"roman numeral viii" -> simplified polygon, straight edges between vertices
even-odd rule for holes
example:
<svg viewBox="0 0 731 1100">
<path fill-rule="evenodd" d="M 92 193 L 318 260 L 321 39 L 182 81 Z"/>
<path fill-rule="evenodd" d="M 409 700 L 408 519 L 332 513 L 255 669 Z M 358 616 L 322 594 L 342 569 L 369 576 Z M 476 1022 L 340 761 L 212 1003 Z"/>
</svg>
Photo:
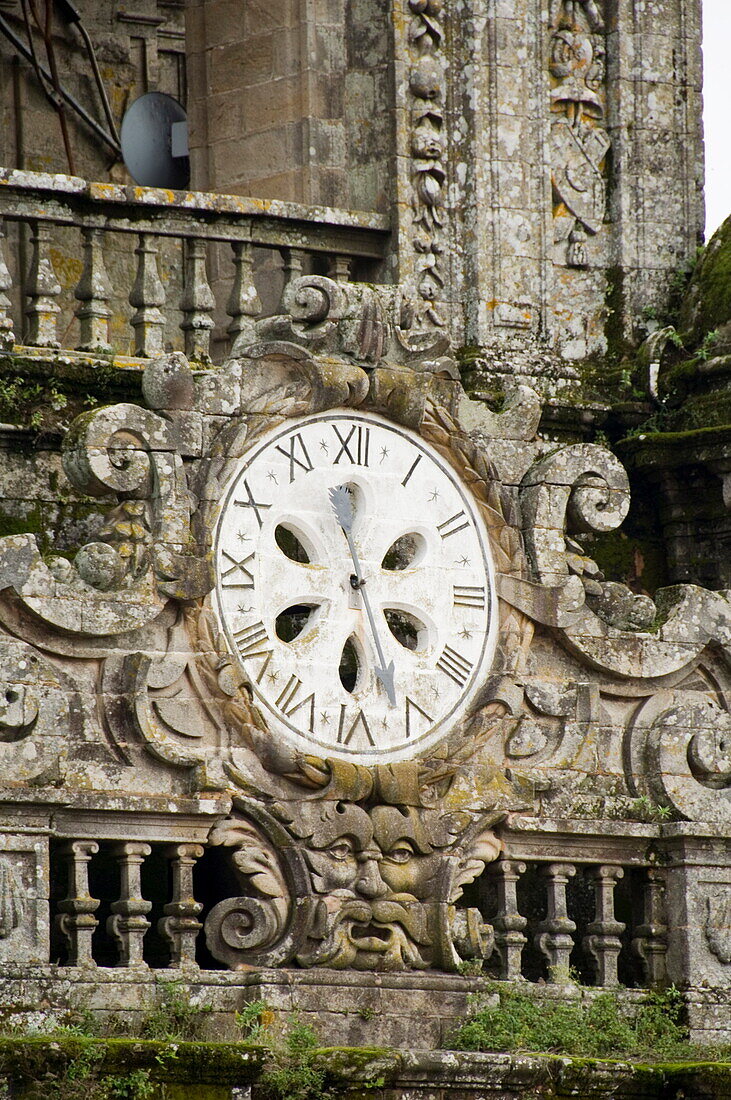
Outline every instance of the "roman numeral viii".
<svg viewBox="0 0 731 1100">
<path fill-rule="evenodd" d="M 268 666 L 273 653 L 266 630 L 262 622 L 256 622 L 251 625 L 234 632 L 234 639 L 241 658 L 247 660 L 255 658 L 264 658 L 262 666 L 257 677 L 257 683 L 260 683 Z"/>
</svg>

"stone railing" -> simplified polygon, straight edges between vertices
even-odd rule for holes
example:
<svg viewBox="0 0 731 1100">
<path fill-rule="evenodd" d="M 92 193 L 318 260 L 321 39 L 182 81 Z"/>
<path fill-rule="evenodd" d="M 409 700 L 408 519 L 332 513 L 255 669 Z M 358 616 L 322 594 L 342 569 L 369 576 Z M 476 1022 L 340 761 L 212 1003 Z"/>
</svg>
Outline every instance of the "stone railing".
<svg viewBox="0 0 731 1100">
<path fill-rule="evenodd" d="M 616 849 L 609 852 L 612 862 L 598 862 L 590 843 L 573 843 L 567 859 L 507 854 L 490 866 L 473 887 L 468 901 L 493 929 L 495 948 L 483 973 L 506 981 L 526 980 L 563 987 L 576 980 L 602 988 L 657 986 L 664 982 L 667 933 L 664 905 L 665 885 L 662 870 L 640 856 L 626 856 L 621 864 Z M 89 838 L 58 840 L 51 849 L 52 880 L 63 887 L 51 901 L 54 935 L 50 961 L 73 967 L 221 968 L 204 947 L 204 923 L 222 887 L 220 853 L 204 845 L 200 823 L 187 832 L 201 832 L 200 842 L 171 833 L 170 840 L 109 839 L 109 823 L 102 841 Z M 552 849 L 551 837 L 544 846 Z"/>
<path fill-rule="evenodd" d="M 0 169 L 0 219 L 4 240 L 0 239 L 0 350 L 9 351 L 18 346 L 74 350 L 84 353 L 152 358 L 169 347 L 182 348 L 193 362 L 210 362 L 213 348 L 222 356 L 248 340 L 254 320 L 262 313 L 262 297 L 274 310 L 287 283 L 305 273 L 327 274 L 340 281 L 376 276 L 388 242 L 388 221 L 381 215 L 206 193 L 176 193 L 155 189 L 88 182 L 76 177 Z"/>
</svg>

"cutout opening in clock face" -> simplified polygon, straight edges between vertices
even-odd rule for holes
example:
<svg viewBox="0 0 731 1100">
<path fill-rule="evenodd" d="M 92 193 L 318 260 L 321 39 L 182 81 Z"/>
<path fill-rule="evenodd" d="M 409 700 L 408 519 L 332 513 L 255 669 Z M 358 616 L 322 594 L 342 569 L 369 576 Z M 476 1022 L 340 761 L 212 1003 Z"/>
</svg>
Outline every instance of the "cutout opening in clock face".
<svg viewBox="0 0 731 1100">
<path fill-rule="evenodd" d="M 497 632 L 493 569 L 486 527 L 474 498 L 444 457 L 420 436 L 375 414 L 342 410 L 289 421 L 259 439 L 237 464 L 222 497 L 214 539 L 216 574 L 215 605 L 231 653 L 240 664 L 273 736 L 282 737 L 304 751 L 367 763 L 388 762 L 420 755 L 464 718 L 491 669 Z"/>
</svg>

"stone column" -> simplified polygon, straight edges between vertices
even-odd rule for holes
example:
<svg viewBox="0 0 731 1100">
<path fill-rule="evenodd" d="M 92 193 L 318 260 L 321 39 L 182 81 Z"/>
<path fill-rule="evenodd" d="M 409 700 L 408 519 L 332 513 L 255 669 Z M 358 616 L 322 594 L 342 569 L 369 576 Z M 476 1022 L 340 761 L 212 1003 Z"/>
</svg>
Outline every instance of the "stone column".
<svg viewBox="0 0 731 1100">
<path fill-rule="evenodd" d="M 568 917 L 567 908 L 566 887 L 569 880 L 576 874 L 576 869 L 573 865 L 565 863 L 551 863 L 541 869 L 541 874 L 546 879 L 547 893 L 547 917 L 538 927 L 536 945 L 547 960 L 549 982 L 565 984 L 569 979 L 569 959 L 574 946 L 573 934 L 576 930 L 576 924 Z"/>
<path fill-rule="evenodd" d="M 56 925 L 66 941 L 69 955 L 69 966 L 92 967 L 96 965 L 92 955 L 92 935 L 99 922 L 94 915 L 101 902 L 91 897 L 88 884 L 88 865 L 91 859 L 99 850 L 98 842 L 91 840 L 81 840 L 67 843 L 60 852 L 67 861 L 68 879 L 68 895 L 58 906 L 60 913 L 55 919 Z"/>
<path fill-rule="evenodd" d="M 151 924 L 146 918 L 153 904 L 141 897 L 141 865 L 152 850 L 150 845 L 142 842 L 126 842 L 117 846 L 114 851 L 120 870 L 120 898 L 111 905 L 112 914 L 107 921 L 107 930 L 117 943 L 120 967 L 143 968 L 147 965 L 143 959 L 143 939 Z"/>
<path fill-rule="evenodd" d="M 616 921 L 614 913 L 614 890 L 617 882 L 623 877 L 624 873 L 621 867 L 610 865 L 602 865 L 594 869 L 593 880 L 595 895 L 595 918 L 587 927 L 587 935 L 584 939 L 583 944 L 591 959 L 596 976 L 596 985 L 613 987 L 618 985 L 617 968 L 617 960 L 622 946 L 619 938 L 625 927 L 624 923 Z"/>
<path fill-rule="evenodd" d="M 519 914 L 517 904 L 516 889 L 519 878 L 526 870 L 526 864 L 520 861 L 507 859 L 499 862 L 494 869 L 498 894 L 498 913 L 493 922 L 495 934 L 495 944 L 501 960 L 501 977 L 508 980 L 519 980 L 521 976 L 521 965 L 523 949 L 528 940 L 524 933 L 527 926 L 527 919 Z"/>
<path fill-rule="evenodd" d="M 171 860 L 172 874 L 172 899 L 164 908 L 165 916 L 157 923 L 160 933 L 170 946 L 171 952 L 170 968 L 194 967 L 196 938 L 202 927 L 197 918 L 203 907 L 201 903 L 195 901 L 193 890 L 193 869 L 197 860 L 203 855 L 203 846 L 185 843 L 171 846 L 166 853 Z"/>
<path fill-rule="evenodd" d="M 643 923 L 636 928 L 632 944 L 633 951 L 641 959 L 646 983 L 651 987 L 662 985 L 666 976 L 667 930 L 664 908 L 665 885 L 663 872 L 656 867 L 649 867 L 647 871 L 647 877 L 643 888 L 644 898 Z"/>
</svg>

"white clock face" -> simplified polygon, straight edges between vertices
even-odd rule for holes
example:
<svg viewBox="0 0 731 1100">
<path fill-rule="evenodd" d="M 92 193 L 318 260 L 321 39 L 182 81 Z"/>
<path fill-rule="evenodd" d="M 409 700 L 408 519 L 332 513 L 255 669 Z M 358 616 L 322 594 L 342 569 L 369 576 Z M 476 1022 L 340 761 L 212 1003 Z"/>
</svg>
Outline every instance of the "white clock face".
<svg viewBox="0 0 731 1100">
<path fill-rule="evenodd" d="M 337 411 L 288 422 L 261 439 L 243 456 L 223 496 L 215 537 L 216 607 L 230 650 L 242 666 L 273 737 L 281 737 L 305 751 L 367 763 L 393 761 L 418 755 L 451 729 L 470 707 L 491 666 L 497 631 L 493 574 L 487 531 L 472 496 L 440 454 L 417 435 L 374 414 Z"/>
</svg>

